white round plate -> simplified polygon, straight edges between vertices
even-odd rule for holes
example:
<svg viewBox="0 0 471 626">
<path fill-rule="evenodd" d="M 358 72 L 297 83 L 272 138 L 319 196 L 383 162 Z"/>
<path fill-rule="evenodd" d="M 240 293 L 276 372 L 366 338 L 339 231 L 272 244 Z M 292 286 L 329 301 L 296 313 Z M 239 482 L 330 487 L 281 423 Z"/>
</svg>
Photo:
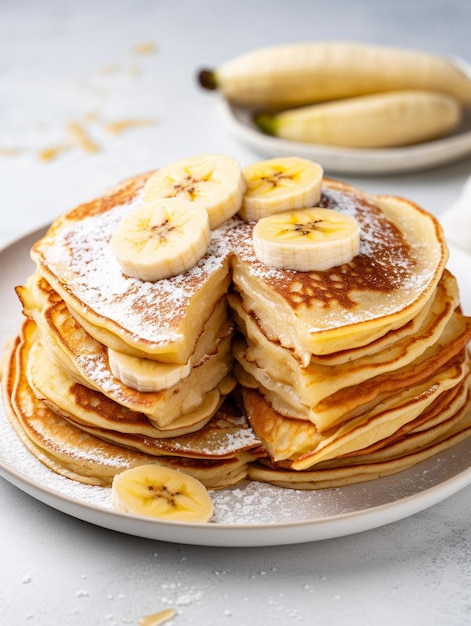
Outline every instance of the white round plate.
<svg viewBox="0 0 471 626">
<path fill-rule="evenodd" d="M 359 149 L 334 147 L 286 140 L 270 136 L 261 132 L 253 122 L 253 111 L 222 100 L 220 100 L 220 115 L 231 132 L 246 145 L 259 154 L 267 157 L 296 156 L 307 158 L 321 164 L 327 173 L 345 173 L 363 175 L 372 175 L 389 174 L 422 170 L 449 163 L 471 154 L 471 110 L 466 110 L 461 125 L 453 133 L 443 138 L 405 147 L 385 149 Z M 470 76 L 471 67 L 462 59 L 454 59 L 455 63 Z"/>
<path fill-rule="evenodd" d="M 101 527 L 149 539 L 196 545 L 238 547 L 292 544 L 333 538 L 369 530 L 404 518 L 438 503 L 471 483 L 471 439 L 400 474 L 348 487 L 305 492 L 278 488 L 260 483 L 247 482 L 229 489 L 212 492 L 215 509 L 214 523 L 196 524 L 157 521 L 116 512 L 111 506 L 110 489 L 88 486 L 57 475 L 33 457 L 20 441 L 10 425 L 3 406 L 0 401 L 0 475 L 26 493 L 59 511 Z M 37 231 L 17 241 L 0 251 L 2 306 L 0 312 L 0 342 L 2 346 L 17 333 L 21 317 L 21 309 L 13 287 L 23 283 L 34 268 L 29 256 L 29 248 L 44 232 Z M 462 275 L 467 281 L 461 288 L 471 292 L 471 278 L 463 269 Z"/>
</svg>

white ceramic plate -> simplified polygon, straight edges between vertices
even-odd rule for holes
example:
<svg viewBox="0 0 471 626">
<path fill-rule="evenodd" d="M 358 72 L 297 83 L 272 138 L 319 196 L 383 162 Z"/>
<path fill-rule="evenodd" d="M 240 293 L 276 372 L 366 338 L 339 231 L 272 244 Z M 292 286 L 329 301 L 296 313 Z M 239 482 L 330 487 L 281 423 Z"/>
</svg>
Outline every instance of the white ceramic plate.
<svg viewBox="0 0 471 626">
<path fill-rule="evenodd" d="M 291 544 L 333 538 L 369 530 L 404 518 L 438 503 L 471 483 L 471 439 L 401 474 L 353 486 L 309 492 L 288 490 L 253 482 L 212 493 L 215 507 L 215 522 L 207 525 L 157 521 L 121 514 L 112 509 L 109 489 L 87 486 L 59 476 L 45 467 L 24 448 L 11 427 L 0 402 L 0 475 L 34 498 L 66 514 L 102 527 L 145 538 L 196 545 L 237 547 Z M 29 248 L 41 235 L 43 231 L 37 231 L 15 242 L 0 252 L 0 292 L 3 298 L 0 313 L 0 346 L 17 333 L 21 316 L 20 306 L 13 289 L 15 285 L 22 284 L 34 268 L 29 258 Z M 459 278 L 464 293 L 471 292 L 471 279 L 458 255 L 453 262 L 463 270 Z"/>
<path fill-rule="evenodd" d="M 220 100 L 220 113 L 224 122 L 232 133 L 246 145 L 259 154 L 267 157 L 290 156 L 298 156 L 310 159 L 321 164 L 327 173 L 343 173 L 367 175 L 389 174 L 422 170 L 441 165 L 460 159 L 471 153 L 471 110 L 466 111 L 461 125 L 449 136 L 436 140 L 406 147 L 386 149 L 364 149 L 342 148 L 284 140 L 264 134 L 253 123 L 251 110 Z M 461 59 L 455 59 L 455 63 L 471 76 L 471 67 Z"/>
</svg>

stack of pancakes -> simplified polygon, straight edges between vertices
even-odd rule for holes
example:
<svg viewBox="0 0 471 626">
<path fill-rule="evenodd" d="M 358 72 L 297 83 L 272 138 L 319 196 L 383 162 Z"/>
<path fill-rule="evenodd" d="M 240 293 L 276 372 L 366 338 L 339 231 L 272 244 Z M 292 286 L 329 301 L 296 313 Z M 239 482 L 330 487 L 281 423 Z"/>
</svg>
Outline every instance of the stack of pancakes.
<svg viewBox="0 0 471 626">
<path fill-rule="evenodd" d="M 361 228 L 361 250 L 350 263 L 321 272 L 298 272 L 268 268 L 256 260 L 252 249 L 249 223 L 235 245 L 233 277 L 234 293 L 229 296 L 239 331 L 234 343 L 235 373 L 241 385 L 245 408 L 253 428 L 269 457 L 253 464 L 249 472 L 250 478 L 298 488 L 315 488 L 346 484 L 390 474 L 410 466 L 471 433 L 471 413 L 469 409 L 469 357 L 466 347 L 471 335 L 471 320 L 459 312 L 459 293 L 455 278 L 445 269 L 447 250 L 437 220 L 406 200 L 390 197 L 371 197 L 340 182 L 325 181 L 320 205 L 354 216 Z"/>
<path fill-rule="evenodd" d="M 145 179 L 141 177 L 125 183 L 98 200 L 80 207 L 57 220 L 31 251 L 38 270 L 17 290 L 26 319 L 10 359 L 9 374 L 5 377 L 7 403 L 12 421 L 28 446 L 55 469 L 64 467 L 68 476 L 97 484 L 110 484 L 115 473 L 133 465 L 154 461 L 187 471 L 211 488 L 222 487 L 238 482 L 247 475 L 248 462 L 260 455 L 260 443 L 244 417 L 227 397 L 234 388 L 231 347 L 233 324 L 228 312 L 226 294 L 229 284 L 230 251 L 226 245 L 223 229 L 215 233 L 206 256 L 196 267 L 182 275 L 152 283 L 123 276 L 109 245 L 109 239 L 124 214 L 133 208 Z M 110 351 L 134 358 L 136 363 L 157 362 L 162 375 L 162 387 L 150 392 L 124 384 L 113 372 L 110 362 Z"/>
<path fill-rule="evenodd" d="M 308 489 L 348 484 L 398 472 L 471 435 L 468 343 L 471 338 L 471 320 L 460 313 L 458 285 L 446 268 L 447 250 L 438 221 L 411 203 L 398 198 L 369 196 L 343 183 L 324 179 L 320 205 L 353 215 L 361 226 L 361 252 L 349 263 L 324 272 L 299 272 L 266 267 L 255 258 L 252 247 L 253 224 L 235 217 L 213 232 L 207 254 L 195 267 L 181 275 L 151 283 L 123 276 L 108 242 L 121 219 L 137 205 L 147 175 L 122 183 L 109 193 L 60 217 L 31 251 L 37 270 L 17 291 L 26 315 L 6 363 L 3 385 L 8 414 L 21 439 L 34 454 L 55 471 L 82 482 L 107 485 L 122 469 L 152 461 L 188 471 L 210 488 L 226 487 L 247 478 L 289 487 Z M 158 362 L 165 372 L 176 370 L 182 374 L 155 392 L 126 385 L 109 363 L 112 353 L 136 358 L 136 363 Z"/>
</svg>

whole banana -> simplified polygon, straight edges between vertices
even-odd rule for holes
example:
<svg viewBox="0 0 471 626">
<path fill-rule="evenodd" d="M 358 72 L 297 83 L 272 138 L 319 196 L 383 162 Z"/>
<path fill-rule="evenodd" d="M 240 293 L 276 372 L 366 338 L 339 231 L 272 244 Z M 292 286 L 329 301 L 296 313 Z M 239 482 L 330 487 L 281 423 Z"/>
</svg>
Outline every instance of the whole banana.
<svg viewBox="0 0 471 626">
<path fill-rule="evenodd" d="M 309 105 L 276 113 L 259 113 L 254 116 L 255 123 L 263 132 L 288 140 L 352 148 L 386 148 L 403 146 L 430 140 L 443 136 L 455 129 L 462 120 L 462 109 L 455 98 L 441 93 L 422 91 L 392 91 L 384 93 L 353 97 L 331 102 Z"/>
<path fill-rule="evenodd" d="M 257 49 L 246 53 L 224 63 L 215 70 L 204 70 L 199 73 L 200 84 L 207 89 L 218 89 L 227 100 L 250 107 L 286 108 L 324 101 L 395 90 L 429 90 L 454 96 L 463 106 L 471 105 L 471 79 L 451 61 L 439 55 L 421 51 L 353 42 L 333 41 L 287 44 Z"/>
</svg>

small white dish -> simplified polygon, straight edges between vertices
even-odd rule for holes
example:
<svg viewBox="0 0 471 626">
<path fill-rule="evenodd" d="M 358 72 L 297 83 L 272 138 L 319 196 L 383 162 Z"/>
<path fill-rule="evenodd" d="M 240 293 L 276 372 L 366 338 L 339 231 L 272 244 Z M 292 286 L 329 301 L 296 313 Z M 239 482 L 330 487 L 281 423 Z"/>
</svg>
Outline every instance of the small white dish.
<svg viewBox="0 0 471 626">
<path fill-rule="evenodd" d="M 366 149 L 344 148 L 285 140 L 267 135 L 260 131 L 254 123 L 252 110 L 221 100 L 220 105 L 220 114 L 224 122 L 233 135 L 258 154 L 271 158 L 281 156 L 297 156 L 307 158 L 320 163 L 327 173 L 343 173 L 365 175 L 372 175 L 390 174 L 422 170 L 446 164 L 471 154 L 471 110 L 465 111 L 462 123 L 452 134 L 436 140 L 399 148 L 381 149 Z M 471 67 L 461 59 L 453 60 L 462 69 L 471 76 Z"/>
</svg>

